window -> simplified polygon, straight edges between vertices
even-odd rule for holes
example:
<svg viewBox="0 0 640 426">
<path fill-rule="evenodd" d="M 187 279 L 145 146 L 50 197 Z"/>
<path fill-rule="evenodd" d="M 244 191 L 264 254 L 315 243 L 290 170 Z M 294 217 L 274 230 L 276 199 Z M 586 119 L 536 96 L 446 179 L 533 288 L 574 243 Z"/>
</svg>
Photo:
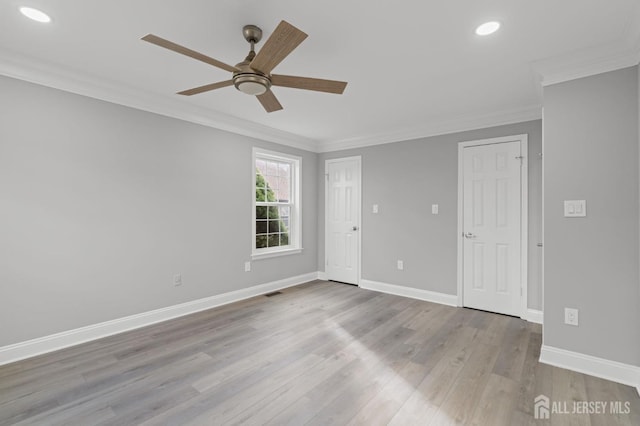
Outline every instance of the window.
<svg viewBox="0 0 640 426">
<path fill-rule="evenodd" d="M 252 245 L 252 257 L 254 258 L 296 253 L 301 251 L 300 181 L 300 157 L 293 156 L 254 148 L 253 152 L 254 188 L 253 194 Z"/>
</svg>

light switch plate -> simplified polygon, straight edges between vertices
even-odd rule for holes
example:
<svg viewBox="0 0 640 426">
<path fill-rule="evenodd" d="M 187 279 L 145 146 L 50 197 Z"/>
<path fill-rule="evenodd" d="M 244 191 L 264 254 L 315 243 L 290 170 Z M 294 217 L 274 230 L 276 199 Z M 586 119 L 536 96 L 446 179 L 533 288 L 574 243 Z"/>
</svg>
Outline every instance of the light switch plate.
<svg viewBox="0 0 640 426">
<path fill-rule="evenodd" d="M 586 200 L 564 200 L 564 217 L 586 217 Z"/>
<path fill-rule="evenodd" d="M 377 214 L 379 210 L 379 208 L 378 204 L 373 204 L 372 209 L 372 213 Z"/>
<path fill-rule="evenodd" d="M 439 211 L 439 205 L 437 204 L 432 204 L 432 214 L 437 215 Z"/>
</svg>

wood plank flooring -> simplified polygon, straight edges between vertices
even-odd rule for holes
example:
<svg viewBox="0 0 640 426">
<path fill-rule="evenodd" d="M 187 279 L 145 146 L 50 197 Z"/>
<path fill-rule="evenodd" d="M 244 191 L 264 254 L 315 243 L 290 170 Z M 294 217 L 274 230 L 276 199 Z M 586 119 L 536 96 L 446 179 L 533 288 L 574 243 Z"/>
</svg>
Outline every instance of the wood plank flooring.
<svg viewBox="0 0 640 426">
<path fill-rule="evenodd" d="M 439 425 L 458 424 L 481 425 L 640 425 L 640 399 L 633 388 L 538 363 L 542 327 L 515 318 L 473 310 L 445 306 L 363 290 L 353 286 L 319 281 L 284 290 L 271 298 L 262 296 L 0 367 L 0 425 L 128 425 L 132 424 L 165 425 L 307 425 Z M 533 419 L 534 399 L 539 393 L 572 406 L 573 401 L 629 401 L 630 414 L 552 414 L 550 420 L 542 421 Z"/>
</svg>

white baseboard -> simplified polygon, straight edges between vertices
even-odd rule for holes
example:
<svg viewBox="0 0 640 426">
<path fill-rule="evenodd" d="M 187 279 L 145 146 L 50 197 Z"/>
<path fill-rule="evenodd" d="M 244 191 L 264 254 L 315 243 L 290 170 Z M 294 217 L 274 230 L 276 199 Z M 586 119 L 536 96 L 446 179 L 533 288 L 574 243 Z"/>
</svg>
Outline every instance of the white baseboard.
<svg viewBox="0 0 640 426">
<path fill-rule="evenodd" d="M 640 395 L 640 367 L 609 360 L 584 354 L 545 345 L 541 346 L 540 362 L 554 366 L 571 370 L 623 384 L 635 387 Z"/>
<path fill-rule="evenodd" d="M 83 343 L 116 334 L 143 327 L 178 317 L 220 306 L 307 282 L 312 281 L 318 278 L 318 271 L 251 287 L 175 305 L 71 330 L 6 346 L 0 348 L 0 365 L 6 364 Z"/>
<path fill-rule="evenodd" d="M 378 282 L 363 279 L 360 282 L 360 287 L 366 289 L 420 300 L 452 306 L 457 306 L 457 296 L 442 293 L 402 286 Z"/>
<path fill-rule="evenodd" d="M 531 309 L 528 309 L 526 315 L 528 315 L 524 319 L 530 322 L 536 323 L 539 324 L 543 324 L 543 311 Z"/>
<path fill-rule="evenodd" d="M 452 295 L 409 287 L 372 281 L 362 279 L 359 286 L 364 289 L 372 290 L 390 294 L 402 296 L 456 307 L 460 306 L 456 295 Z M 543 312 L 539 310 L 528 309 L 526 315 L 523 319 L 530 322 L 541 324 L 543 323 Z M 320 277 L 320 271 L 318 279 L 325 279 Z"/>
<path fill-rule="evenodd" d="M 328 277 L 326 272 L 324 271 L 318 271 L 318 279 L 326 281 Z"/>
</svg>

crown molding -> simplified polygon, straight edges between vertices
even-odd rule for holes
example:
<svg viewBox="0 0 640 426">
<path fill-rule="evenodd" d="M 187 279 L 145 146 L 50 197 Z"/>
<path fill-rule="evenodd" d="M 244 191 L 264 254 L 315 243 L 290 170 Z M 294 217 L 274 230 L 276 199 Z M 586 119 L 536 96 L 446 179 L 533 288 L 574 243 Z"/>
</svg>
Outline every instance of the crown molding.
<svg viewBox="0 0 640 426">
<path fill-rule="evenodd" d="M 542 115 L 542 105 L 533 105 L 528 107 L 505 110 L 484 114 L 459 116 L 454 118 L 441 121 L 432 121 L 428 123 L 398 131 L 337 140 L 327 140 L 319 142 L 319 152 L 329 152 L 392 143 L 466 131 L 540 119 Z"/>
<path fill-rule="evenodd" d="M 308 151 L 317 152 L 318 143 L 314 140 L 211 110 L 150 93 L 133 87 L 81 74 L 40 62 L 6 50 L 0 50 L 0 74 L 9 77 L 125 106 L 186 121 L 262 140 L 276 143 Z"/>
<path fill-rule="evenodd" d="M 147 92 L 134 87 L 82 74 L 48 64 L 5 50 L 0 50 L 0 75 L 18 79 L 72 93 L 190 122 L 241 135 L 317 153 L 334 151 L 402 141 L 425 137 L 508 124 L 541 118 L 541 105 L 474 116 L 464 116 L 402 130 L 344 139 L 319 141 L 245 120 L 218 112 Z"/>
<path fill-rule="evenodd" d="M 615 43 L 584 50 L 577 51 L 570 54 L 538 61 L 532 64 L 533 70 L 541 76 L 541 83 L 543 87 L 624 68 L 636 65 L 638 64 L 638 52 L 632 48 Z"/>
<path fill-rule="evenodd" d="M 538 61 L 532 63 L 532 68 L 540 76 L 542 87 L 616 70 L 637 65 L 640 61 L 640 5 L 637 5 L 631 14 L 620 39 L 614 42 L 586 49 L 578 50 L 567 54 Z"/>
</svg>

